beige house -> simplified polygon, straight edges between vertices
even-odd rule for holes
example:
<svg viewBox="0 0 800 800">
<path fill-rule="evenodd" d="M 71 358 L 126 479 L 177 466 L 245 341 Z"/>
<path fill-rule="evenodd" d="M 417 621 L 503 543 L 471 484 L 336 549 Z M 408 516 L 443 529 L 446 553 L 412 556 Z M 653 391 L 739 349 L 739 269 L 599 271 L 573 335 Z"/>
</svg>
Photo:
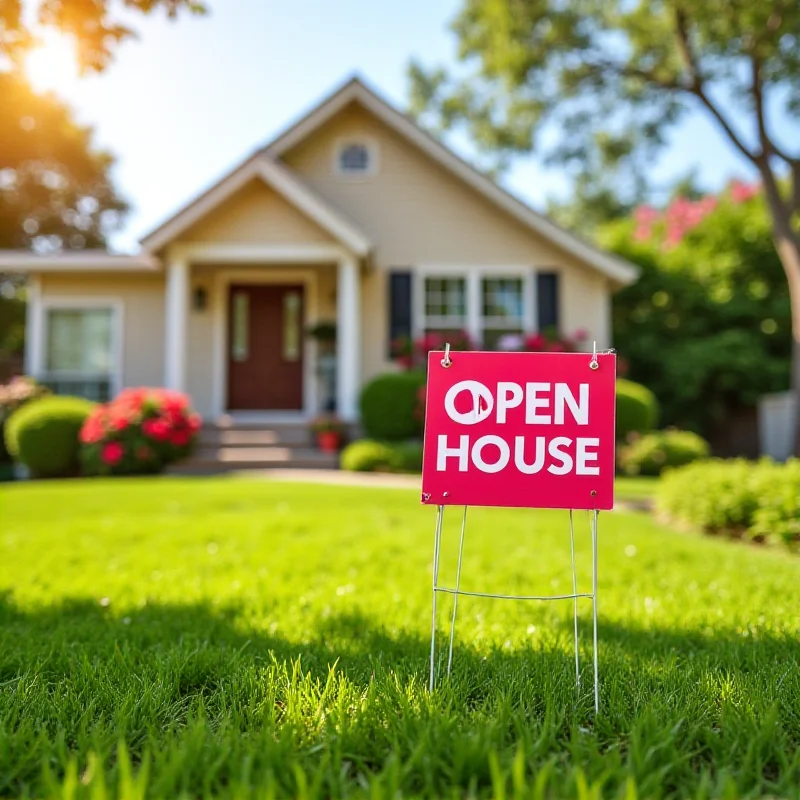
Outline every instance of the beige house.
<svg viewBox="0 0 800 800">
<path fill-rule="evenodd" d="M 567 233 L 480 174 L 355 78 L 144 238 L 138 256 L 91 251 L 45 255 L 0 251 L 0 269 L 28 272 L 30 293 L 25 370 L 62 390 L 101 399 L 126 386 L 162 385 L 189 392 L 199 413 L 210 421 L 229 411 L 300 420 L 334 406 L 345 419 L 357 420 L 359 390 L 371 377 L 391 369 L 390 341 L 432 330 L 465 330 L 489 347 L 504 333 L 531 332 L 555 325 L 567 336 L 582 328 L 602 349 L 610 345 L 610 309 L 612 292 L 636 279 L 635 268 Z M 336 323 L 337 338 L 328 376 L 318 342 L 306 333 L 316 323 Z"/>
</svg>

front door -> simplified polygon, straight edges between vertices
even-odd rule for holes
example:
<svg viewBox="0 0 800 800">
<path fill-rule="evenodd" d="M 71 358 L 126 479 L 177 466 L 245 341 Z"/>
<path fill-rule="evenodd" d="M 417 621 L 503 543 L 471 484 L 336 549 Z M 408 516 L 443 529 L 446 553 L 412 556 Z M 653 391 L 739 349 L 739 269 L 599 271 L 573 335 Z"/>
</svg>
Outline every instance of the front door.
<svg viewBox="0 0 800 800">
<path fill-rule="evenodd" d="M 301 410 L 303 406 L 303 340 L 304 298 L 302 285 L 231 285 L 229 293 L 228 321 L 228 409 L 233 410 Z"/>
</svg>

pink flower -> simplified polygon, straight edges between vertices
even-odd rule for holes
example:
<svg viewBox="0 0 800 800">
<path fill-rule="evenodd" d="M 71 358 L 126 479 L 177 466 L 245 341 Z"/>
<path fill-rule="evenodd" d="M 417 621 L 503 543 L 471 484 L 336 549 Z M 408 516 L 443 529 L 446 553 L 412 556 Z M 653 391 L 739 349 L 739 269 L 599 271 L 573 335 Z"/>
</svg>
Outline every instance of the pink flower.
<svg viewBox="0 0 800 800">
<path fill-rule="evenodd" d="M 589 335 L 587 329 L 580 328 L 574 333 L 573 338 L 575 342 L 582 342 L 587 340 Z"/>
<path fill-rule="evenodd" d="M 123 457 L 124 453 L 124 449 L 121 443 L 117 442 L 108 442 L 103 446 L 101 454 L 101 460 L 106 464 L 110 466 L 116 465 Z"/>
<path fill-rule="evenodd" d="M 166 421 L 160 418 L 146 419 L 142 424 L 142 430 L 144 435 L 157 441 L 166 441 L 170 435 L 170 426 Z"/>
<path fill-rule="evenodd" d="M 86 420 L 79 434 L 79 440 L 85 444 L 92 444 L 101 440 L 104 433 L 102 425 L 99 421 L 91 417 Z"/>
<path fill-rule="evenodd" d="M 543 351 L 546 346 L 546 339 L 540 334 L 533 334 L 535 335 L 528 336 L 525 342 L 525 348 L 529 351 Z"/>
<path fill-rule="evenodd" d="M 737 204 L 744 202 L 758 195 L 761 186 L 756 182 L 748 185 L 741 181 L 734 179 L 730 185 L 730 193 L 732 201 Z"/>
<path fill-rule="evenodd" d="M 179 429 L 172 432 L 170 439 L 171 444 L 177 447 L 182 447 L 188 445 L 191 439 L 191 431 L 184 429 Z"/>
<path fill-rule="evenodd" d="M 129 420 L 125 417 L 117 417 L 111 420 L 111 426 L 113 430 L 120 431 L 125 430 L 129 424 Z"/>
</svg>

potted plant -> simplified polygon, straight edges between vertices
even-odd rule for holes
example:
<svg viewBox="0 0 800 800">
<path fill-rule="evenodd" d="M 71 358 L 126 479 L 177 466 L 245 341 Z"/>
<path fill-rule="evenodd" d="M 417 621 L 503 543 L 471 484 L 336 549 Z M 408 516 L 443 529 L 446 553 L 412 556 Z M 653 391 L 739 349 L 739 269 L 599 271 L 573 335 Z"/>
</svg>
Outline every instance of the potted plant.
<svg viewBox="0 0 800 800">
<path fill-rule="evenodd" d="M 331 415 L 323 415 L 314 420 L 311 426 L 313 432 L 315 433 L 317 445 L 322 452 L 336 452 L 341 448 L 346 430 L 345 424 L 335 416 Z"/>
</svg>

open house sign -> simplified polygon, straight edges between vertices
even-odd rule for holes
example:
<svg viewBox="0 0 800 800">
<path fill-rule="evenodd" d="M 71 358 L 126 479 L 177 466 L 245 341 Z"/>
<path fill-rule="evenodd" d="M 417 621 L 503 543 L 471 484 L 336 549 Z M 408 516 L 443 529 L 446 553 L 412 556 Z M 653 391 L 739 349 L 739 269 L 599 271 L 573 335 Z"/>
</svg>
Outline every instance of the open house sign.
<svg viewBox="0 0 800 800">
<path fill-rule="evenodd" d="M 615 394 L 616 358 L 614 354 L 453 352 L 447 360 L 442 352 L 429 353 L 422 488 L 423 503 L 435 505 L 454 505 L 589 509 L 605 510 L 613 507 L 615 441 Z"/>
</svg>

